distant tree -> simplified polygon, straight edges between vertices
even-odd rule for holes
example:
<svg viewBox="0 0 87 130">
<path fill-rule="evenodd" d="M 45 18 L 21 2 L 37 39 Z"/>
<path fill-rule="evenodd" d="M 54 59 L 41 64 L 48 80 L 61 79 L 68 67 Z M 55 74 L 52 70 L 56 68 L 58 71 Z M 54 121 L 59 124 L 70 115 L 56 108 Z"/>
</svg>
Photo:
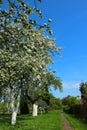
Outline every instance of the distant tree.
<svg viewBox="0 0 87 130">
<path fill-rule="evenodd" d="M 62 99 L 62 103 L 63 109 L 65 112 L 72 113 L 72 109 L 74 106 L 79 105 L 81 101 L 76 97 L 72 96 L 71 97 L 70 95 Z"/>
<path fill-rule="evenodd" d="M 72 106 L 76 104 L 79 104 L 80 102 L 79 98 L 78 100 L 77 97 L 71 96 L 70 95 L 62 99 L 62 104 L 65 105 Z"/>
<path fill-rule="evenodd" d="M 81 82 L 80 85 L 80 89 L 82 101 L 83 104 L 87 104 L 87 82 Z"/>
<path fill-rule="evenodd" d="M 52 110 L 61 109 L 62 107 L 62 102 L 60 98 L 57 98 L 52 95 L 53 94 L 50 94 L 50 98 L 49 109 Z"/>
</svg>

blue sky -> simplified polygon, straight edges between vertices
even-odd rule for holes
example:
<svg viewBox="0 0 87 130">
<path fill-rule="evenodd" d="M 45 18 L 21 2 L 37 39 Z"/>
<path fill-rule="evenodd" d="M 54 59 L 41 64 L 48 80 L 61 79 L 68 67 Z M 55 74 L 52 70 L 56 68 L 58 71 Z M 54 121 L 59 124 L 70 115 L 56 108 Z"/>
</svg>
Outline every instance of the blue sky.
<svg viewBox="0 0 87 130">
<path fill-rule="evenodd" d="M 54 33 L 53 36 L 54 37 L 56 38 L 56 41 L 59 46 L 63 47 L 63 49 L 61 52 L 62 58 L 60 58 L 57 56 L 54 57 L 54 65 L 52 65 L 53 69 L 57 70 L 56 71 L 56 75 L 60 77 L 62 81 L 63 85 L 63 91 L 61 94 L 58 89 L 58 91 L 52 91 L 55 96 L 58 97 L 62 98 L 68 95 L 70 95 L 75 96 L 80 95 L 79 87 L 79 83 L 83 80 L 83 81 L 87 81 L 87 0 L 43 0 L 42 4 L 40 6 L 45 17 L 48 18 L 52 18 L 53 22 L 52 21 L 51 27 Z"/>
<path fill-rule="evenodd" d="M 62 94 L 59 90 L 56 91 L 52 90 L 53 94 L 57 97 L 63 98 L 64 97 L 68 95 L 70 95 L 75 96 L 80 95 L 79 87 L 79 83 L 83 80 L 83 81 L 87 81 L 87 0 L 42 0 L 42 2 L 41 4 L 37 3 L 37 5 L 42 11 L 45 18 L 44 21 L 46 21 L 48 17 L 52 19 L 51 28 L 53 31 L 54 32 L 52 37 L 56 38 L 56 42 L 59 46 L 63 47 L 63 50 L 61 52 L 62 58 L 58 57 L 60 56 L 55 56 L 54 59 L 54 65 L 52 65 L 52 67 L 55 71 L 56 69 L 56 75 L 61 78 L 63 85 L 63 90 Z M 30 0 L 24 0 L 28 2 L 33 2 Z M 43 23 L 43 18 L 42 21 Z M 8 0 L 4 0 L 6 1 Z"/>
</svg>

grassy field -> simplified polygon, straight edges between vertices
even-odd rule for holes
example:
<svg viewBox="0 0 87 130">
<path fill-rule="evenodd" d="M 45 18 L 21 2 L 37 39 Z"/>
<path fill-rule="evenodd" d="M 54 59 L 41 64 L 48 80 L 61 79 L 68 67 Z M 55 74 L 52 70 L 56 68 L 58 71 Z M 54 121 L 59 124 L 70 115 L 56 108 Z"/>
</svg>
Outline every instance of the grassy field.
<svg viewBox="0 0 87 130">
<path fill-rule="evenodd" d="M 53 112 L 49 112 L 46 114 L 38 115 L 37 117 L 33 117 L 30 115 L 24 115 L 18 116 L 17 123 L 15 126 L 11 126 L 10 123 L 10 116 L 8 115 L 0 115 L 0 130 L 61 130 L 61 123 L 62 125 L 60 117 L 60 112 L 58 111 L 51 111 Z"/>
<path fill-rule="evenodd" d="M 75 129 L 73 130 L 87 130 L 87 123 L 84 123 L 78 119 L 73 116 L 66 114 L 65 115 L 69 121 L 72 127 L 73 128 Z"/>
</svg>

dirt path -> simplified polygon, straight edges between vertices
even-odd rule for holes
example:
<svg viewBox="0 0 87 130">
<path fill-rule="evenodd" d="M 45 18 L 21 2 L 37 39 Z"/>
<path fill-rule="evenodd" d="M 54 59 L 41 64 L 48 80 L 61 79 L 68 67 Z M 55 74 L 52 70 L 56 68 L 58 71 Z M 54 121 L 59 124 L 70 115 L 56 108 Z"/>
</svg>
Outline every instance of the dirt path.
<svg viewBox="0 0 87 130">
<path fill-rule="evenodd" d="M 73 130 L 70 125 L 68 121 L 64 115 L 63 111 L 62 113 L 61 111 L 61 115 L 62 125 L 62 130 Z"/>
</svg>

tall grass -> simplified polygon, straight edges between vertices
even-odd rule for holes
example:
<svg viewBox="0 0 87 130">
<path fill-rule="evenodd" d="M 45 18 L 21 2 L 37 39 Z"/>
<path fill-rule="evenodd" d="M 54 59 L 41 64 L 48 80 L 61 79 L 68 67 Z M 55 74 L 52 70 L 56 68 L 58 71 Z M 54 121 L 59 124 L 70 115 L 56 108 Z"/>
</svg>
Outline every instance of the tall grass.
<svg viewBox="0 0 87 130">
<path fill-rule="evenodd" d="M 85 123 L 71 115 L 67 114 L 65 114 L 66 117 L 69 121 L 72 127 L 73 128 L 75 129 L 73 130 L 87 130 L 87 123 Z"/>
<path fill-rule="evenodd" d="M 52 112 L 48 112 L 47 114 L 43 114 L 36 116 L 38 117 L 33 117 L 30 115 L 19 115 L 17 120 L 17 124 L 15 126 L 11 126 L 10 123 L 10 116 L 8 115 L 3 115 L 1 116 L 0 114 L 0 130 L 61 130 L 61 123 L 62 125 L 60 117 L 60 112 L 58 111 L 50 111 Z"/>
</svg>

